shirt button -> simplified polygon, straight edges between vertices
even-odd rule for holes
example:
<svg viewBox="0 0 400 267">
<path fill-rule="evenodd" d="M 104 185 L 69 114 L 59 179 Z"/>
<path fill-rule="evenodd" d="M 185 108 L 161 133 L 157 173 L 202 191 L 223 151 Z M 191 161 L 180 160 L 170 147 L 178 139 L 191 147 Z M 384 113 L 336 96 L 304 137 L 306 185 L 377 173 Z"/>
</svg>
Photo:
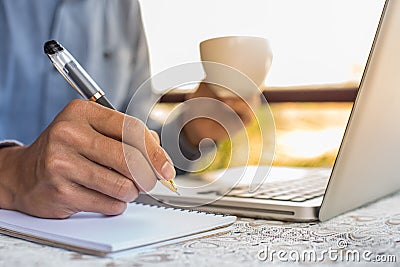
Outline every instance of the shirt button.
<svg viewBox="0 0 400 267">
<path fill-rule="evenodd" d="M 112 52 L 110 51 L 105 51 L 103 52 L 103 56 L 106 60 L 107 59 L 111 58 L 112 54 Z"/>
</svg>

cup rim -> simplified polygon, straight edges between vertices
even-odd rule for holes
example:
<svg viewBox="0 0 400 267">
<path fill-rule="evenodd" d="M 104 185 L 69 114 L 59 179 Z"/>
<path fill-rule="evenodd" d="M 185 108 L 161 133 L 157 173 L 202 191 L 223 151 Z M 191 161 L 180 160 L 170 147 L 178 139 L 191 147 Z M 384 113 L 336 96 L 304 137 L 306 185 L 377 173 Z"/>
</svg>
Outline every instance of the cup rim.
<svg viewBox="0 0 400 267">
<path fill-rule="evenodd" d="M 226 36 L 215 37 L 207 39 L 206 39 L 200 42 L 200 46 L 202 46 L 206 44 L 207 43 L 224 40 L 225 39 L 245 39 L 260 40 L 264 40 L 269 46 L 269 41 L 267 38 L 258 36 L 254 36 L 238 35 L 230 35 Z"/>
</svg>

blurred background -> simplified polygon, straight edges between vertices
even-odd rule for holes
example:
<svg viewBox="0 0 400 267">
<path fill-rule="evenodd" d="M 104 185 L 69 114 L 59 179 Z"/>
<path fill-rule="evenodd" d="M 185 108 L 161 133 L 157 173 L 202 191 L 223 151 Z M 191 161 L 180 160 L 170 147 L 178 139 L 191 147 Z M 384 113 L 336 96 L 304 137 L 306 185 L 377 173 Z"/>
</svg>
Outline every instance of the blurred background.
<svg viewBox="0 0 400 267">
<path fill-rule="evenodd" d="M 322 166 L 329 167 L 333 165 L 364 69 L 383 7 L 385 0 L 192 0 L 140 0 L 149 48 L 152 75 L 170 67 L 187 62 L 200 61 L 199 46 L 200 41 L 219 36 L 242 35 L 265 37 L 271 42 L 274 58 L 271 68 L 262 88 L 270 104 L 276 127 L 276 151 L 273 164 L 281 166 Z M 225 167 L 229 143 L 224 142 L 219 145 L 218 157 L 209 169 L 213 169 Z M 159 120 L 163 120 L 176 103 L 160 103 L 152 114 Z M 194 89 L 196 85 L 180 88 L 179 93 Z M 241 162 L 232 162 L 231 166 L 241 165 Z M 257 145 L 258 138 L 249 139 Z M 180 98 L 169 98 L 174 100 L 167 102 L 177 102 Z"/>
</svg>

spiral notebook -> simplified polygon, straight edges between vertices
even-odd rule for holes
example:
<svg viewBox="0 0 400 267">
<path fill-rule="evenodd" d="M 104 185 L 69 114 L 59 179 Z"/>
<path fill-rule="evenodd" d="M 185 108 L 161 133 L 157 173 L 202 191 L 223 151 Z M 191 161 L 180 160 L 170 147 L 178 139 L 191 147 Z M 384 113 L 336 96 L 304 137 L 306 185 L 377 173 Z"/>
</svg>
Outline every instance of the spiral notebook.
<svg viewBox="0 0 400 267">
<path fill-rule="evenodd" d="M 173 242 L 179 242 L 228 231 L 226 227 L 234 223 L 236 217 L 178 209 L 168 208 L 136 203 L 129 203 L 127 210 L 120 216 L 105 216 L 97 213 L 81 212 L 63 220 L 38 218 L 14 211 L 0 210 L 0 233 L 48 245 L 56 246 L 91 254 L 105 256 L 130 250 L 152 246 L 169 244 Z"/>
</svg>

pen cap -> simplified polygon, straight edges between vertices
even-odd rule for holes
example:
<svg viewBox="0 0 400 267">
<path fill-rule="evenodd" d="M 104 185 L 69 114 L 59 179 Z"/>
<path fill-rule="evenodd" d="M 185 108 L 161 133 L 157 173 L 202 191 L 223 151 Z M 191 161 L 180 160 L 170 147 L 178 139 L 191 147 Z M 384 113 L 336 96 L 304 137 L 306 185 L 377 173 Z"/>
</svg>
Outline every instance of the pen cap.
<svg viewBox="0 0 400 267">
<path fill-rule="evenodd" d="M 44 45 L 44 51 L 50 59 L 56 68 L 68 82 L 82 97 L 86 99 L 90 99 L 94 96 L 102 97 L 105 94 L 103 92 L 97 84 L 90 76 L 80 65 L 70 53 L 60 44 L 54 40 L 49 40 Z"/>
<path fill-rule="evenodd" d="M 44 45 L 44 53 L 48 55 L 50 54 L 54 54 L 64 50 L 64 48 L 55 40 L 48 40 Z"/>
</svg>

